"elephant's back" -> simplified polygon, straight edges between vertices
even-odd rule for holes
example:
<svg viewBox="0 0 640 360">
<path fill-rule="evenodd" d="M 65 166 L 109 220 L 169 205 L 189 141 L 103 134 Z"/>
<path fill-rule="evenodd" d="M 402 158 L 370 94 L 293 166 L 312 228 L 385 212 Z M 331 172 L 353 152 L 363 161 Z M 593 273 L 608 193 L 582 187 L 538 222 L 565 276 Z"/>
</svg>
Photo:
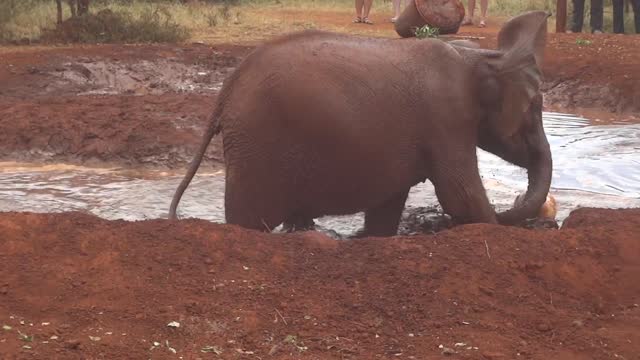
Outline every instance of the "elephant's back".
<svg viewBox="0 0 640 360">
<path fill-rule="evenodd" d="M 243 63 L 232 84 L 226 90 L 223 117 L 223 139 L 228 172 L 237 177 L 269 178 L 268 185 L 289 198 L 295 207 L 310 209 L 314 216 L 324 213 L 335 213 L 339 210 L 349 213 L 383 201 L 399 189 L 408 188 L 427 176 L 420 150 L 425 116 L 429 117 L 430 108 L 418 103 L 419 97 L 430 95 L 419 77 L 425 74 L 424 69 L 407 63 L 406 53 L 391 57 L 380 47 L 388 42 L 375 40 L 358 44 L 354 38 L 317 33 L 307 38 L 301 37 L 261 48 Z M 406 42 L 407 51 L 419 51 Z"/>
</svg>

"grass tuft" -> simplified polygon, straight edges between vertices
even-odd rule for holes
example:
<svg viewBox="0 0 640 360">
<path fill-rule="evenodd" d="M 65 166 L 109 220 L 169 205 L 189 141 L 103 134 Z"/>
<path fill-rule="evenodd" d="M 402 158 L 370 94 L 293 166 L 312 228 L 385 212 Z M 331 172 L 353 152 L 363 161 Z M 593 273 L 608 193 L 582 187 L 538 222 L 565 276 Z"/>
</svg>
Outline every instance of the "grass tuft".
<svg viewBox="0 0 640 360">
<path fill-rule="evenodd" d="M 170 13 L 165 7 L 157 7 L 150 11 L 141 13 L 139 17 L 134 17 L 131 13 L 122 11 L 113 11 L 109 9 L 103 9 L 96 13 L 70 18 L 50 30 L 44 32 L 43 40 L 47 42 L 99 43 L 123 43 L 130 42 L 134 43 L 157 42 L 181 42 L 191 37 L 188 29 L 174 22 Z"/>
<path fill-rule="evenodd" d="M 428 25 L 423 25 L 425 26 L 416 29 L 415 32 L 416 37 L 420 39 L 429 38 L 437 38 L 439 35 L 439 28 L 435 27 L 431 27 Z"/>
</svg>

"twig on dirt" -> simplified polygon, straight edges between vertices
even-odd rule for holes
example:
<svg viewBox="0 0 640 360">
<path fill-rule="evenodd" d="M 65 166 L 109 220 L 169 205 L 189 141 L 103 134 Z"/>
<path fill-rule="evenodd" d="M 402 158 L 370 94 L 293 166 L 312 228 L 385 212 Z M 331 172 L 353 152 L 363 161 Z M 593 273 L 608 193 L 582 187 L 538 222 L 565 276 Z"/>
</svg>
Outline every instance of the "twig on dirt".
<svg viewBox="0 0 640 360">
<path fill-rule="evenodd" d="M 275 309 L 276 312 L 280 317 L 285 325 L 288 325 L 285 319 L 282 314 L 277 310 L 279 309 Z"/>
<path fill-rule="evenodd" d="M 261 221 L 267 231 L 267 232 L 271 232 L 271 230 L 267 224 L 266 223 L 264 219 L 261 219 Z"/>
<path fill-rule="evenodd" d="M 491 259 L 491 256 L 489 250 L 488 244 L 486 240 L 484 240 L 485 247 L 486 249 L 486 253 L 489 259 Z"/>
<path fill-rule="evenodd" d="M 553 306 L 553 300 L 552 293 L 549 293 L 550 303 L 551 306 Z"/>
<path fill-rule="evenodd" d="M 438 37 L 445 38 L 457 38 L 462 39 L 477 40 L 481 40 L 486 38 L 484 37 L 471 36 L 459 35 L 441 35 Z"/>
</svg>

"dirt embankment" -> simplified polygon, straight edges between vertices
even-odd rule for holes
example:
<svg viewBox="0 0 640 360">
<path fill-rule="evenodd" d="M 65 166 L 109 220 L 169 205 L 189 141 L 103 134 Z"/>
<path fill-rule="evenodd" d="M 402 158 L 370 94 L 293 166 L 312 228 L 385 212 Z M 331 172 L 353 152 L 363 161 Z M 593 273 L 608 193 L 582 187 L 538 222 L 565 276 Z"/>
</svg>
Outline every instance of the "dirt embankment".
<svg viewBox="0 0 640 360">
<path fill-rule="evenodd" d="M 94 164 L 110 163 L 127 166 L 184 167 L 190 161 L 212 112 L 216 97 L 223 80 L 252 48 L 248 46 L 162 45 L 90 45 L 63 47 L 0 47 L 0 160 L 49 161 Z M 620 120 L 636 121 L 640 115 L 640 36 L 561 34 L 550 33 L 546 51 L 544 92 L 547 110 L 575 112 L 603 121 Z M 464 26 L 459 35 L 480 35 L 482 45 L 492 48 L 496 46 L 497 27 L 482 29 Z M 216 138 L 207 154 L 205 165 L 220 164 L 220 139 Z"/>
<path fill-rule="evenodd" d="M 198 220 L 175 222 L 159 220 L 137 222 L 109 221 L 77 213 L 55 214 L 0 214 L 0 319 L 0 357 L 4 359 L 168 358 L 201 359 L 440 359 L 636 359 L 640 351 L 640 241 L 640 210 L 576 210 L 560 230 L 535 231 L 487 225 L 462 226 L 436 235 L 337 241 L 315 232 L 286 235 L 269 235 Z"/>
<path fill-rule="evenodd" d="M 605 34 L 595 35 L 586 33 L 576 34 L 567 34 L 549 33 L 543 66 L 544 82 L 542 89 L 545 95 L 546 110 L 572 112 L 603 121 L 619 120 L 640 121 L 640 36 Z M 485 47 L 495 48 L 497 44 L 496 34 L 499 28 L 483 30 L 465 27 L 461 34 L 483 37 L 480 41 Z"/>
<path fill-rule="evenodd" d="M 610 114 L 602 116 L 605 121 L 616 117 L 621 119 L 630 118 L 640 119 L 640 36 L 567 34 L 561 34 L 551 37 L 544 69 L 546 80 L 543 88 L 547 103 L 551 108 L 588 110 L 594 113 Z M 591 41 L 590 45 L 579 45 L 575 43 L 586 40 Z"/>
<path fill-rule="evenodd" d="M 105 45 L 84 47 L 16 49 L 12 52 L 1 52 L 0 87 L 0 156 L 2 160 L 71 162 L 91 165 L 154 166 L 180 167 L 188 163 L 199 143 L 215 103 L 215 98 L 224 79 L 249 49 L 229 47 L 220 50 L 202 45 L 183 46 L 147 45 L 141 46 Z M 219 163 L 221 159 L 220 139 L 215 139 L 206 156 L 207 164 Z"/>
</svg>

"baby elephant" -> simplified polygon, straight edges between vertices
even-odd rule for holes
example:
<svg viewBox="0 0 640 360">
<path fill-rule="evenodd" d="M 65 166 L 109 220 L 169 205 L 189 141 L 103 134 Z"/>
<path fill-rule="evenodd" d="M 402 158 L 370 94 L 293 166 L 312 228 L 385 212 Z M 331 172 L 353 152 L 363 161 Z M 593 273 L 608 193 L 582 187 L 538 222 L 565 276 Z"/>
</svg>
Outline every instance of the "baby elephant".
<svg viewBox="0 0 640 360">
<path fill-rule="evenodd" d="M 222 133 L 226 169 L 225 210 L 227 223 L 268 232 L 283 222 L 286 228 L 311 226 L 316 217 L 366 212 L 363 236 L 388 236 L 395 235 L 410 187 L 428 179 L 433 183 L 441 207 L 458 223 L 491 223 L 514 224 L 536 215 L 547 196 L 552 176 L 552 158 L 542 123 L 541 64 L 546 38 L 548 12 L 532 11 L 513 18 L 504 25 L 498 36 L 498 50 L 486 50 L 465 42 L 445 42 L 438 39 L 378 39 L 316 31 L 293 33 L 268 42 L 255 49 L 224 83 L 209 127 L 185 177 L 174 195 L 169 217 L 175 219 L 179 200 L 196 172 L 212 136 Z M 496 214 L 489 202 L 479 174 L 476 155 L 477 146 L 528 170 L 529 186 L 523 201 L 506 212 Z"/>
</svg>

